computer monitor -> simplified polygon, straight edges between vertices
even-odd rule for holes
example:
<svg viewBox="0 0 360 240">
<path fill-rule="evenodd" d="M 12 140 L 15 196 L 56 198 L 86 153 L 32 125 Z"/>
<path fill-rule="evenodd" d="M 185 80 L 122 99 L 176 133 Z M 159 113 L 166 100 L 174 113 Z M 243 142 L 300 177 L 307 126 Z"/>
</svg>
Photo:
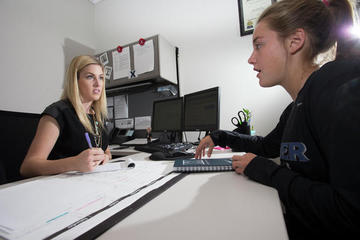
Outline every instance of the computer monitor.
<svg viewBox="0 0 360 240">
<path fill-rule="evenodd" d="M 184 96 L 184 126 L 183 130 L 188 131 L 210 131 L 214 130 L 219 129 L 219 87 L 213 88 L 188 94 Z"/>
<path fill-rule="evenodd" d="M 158 101 L 154 101 L 153 106 L 152 121 L 151 126 L 152 124 L 152 132 L 167 132 L 182 131 L 183 105 L 183 98 L 173 98 L 171 99 L 162 100 Z"/>
</svg>

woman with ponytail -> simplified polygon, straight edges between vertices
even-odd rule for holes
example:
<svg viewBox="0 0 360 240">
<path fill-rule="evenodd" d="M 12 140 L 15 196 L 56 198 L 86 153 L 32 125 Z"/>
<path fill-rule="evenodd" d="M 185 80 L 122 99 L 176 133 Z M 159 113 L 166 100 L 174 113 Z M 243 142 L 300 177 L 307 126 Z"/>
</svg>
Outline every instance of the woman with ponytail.
<svg viewBox="0 0 360 240">
<path fill-rule="evenodd" d="M 237 173 L 245 175 L 251 179 L 277 189 L 285 210 L 284 216 L 290 239 L 347 239 L 358 238 L 360 231 L 360 154 L 359 150 L 360 126 L 360 50 L 359 39 L 352 35 L 350 30 L 354 25 L 354 14 L 351 2 L 344 0 L 282 0 L 272 5 L 261 14 L 253 35 L 253 52 L 248 61 L 253 66 L 262 87 L 282 86 L 289 94 L 293 100 L 284 111 L 276 128 L 265 137 L 243 135 L 227 131 L 215 131 L 201 141 L 197 149 L 195 157 L 200 158 L 204 156 L 208 147 L 207 156 L 211 155 L 214 145 L 235 147 L 245 152 L 243 156 L 233 156 L 233 167 Z M 328 51 L 336 47 L 335 59 L 321 66 L 317 62 L 318 55 Z M 280 156 L 280 165 L 268 159 Z"/>
</svg>

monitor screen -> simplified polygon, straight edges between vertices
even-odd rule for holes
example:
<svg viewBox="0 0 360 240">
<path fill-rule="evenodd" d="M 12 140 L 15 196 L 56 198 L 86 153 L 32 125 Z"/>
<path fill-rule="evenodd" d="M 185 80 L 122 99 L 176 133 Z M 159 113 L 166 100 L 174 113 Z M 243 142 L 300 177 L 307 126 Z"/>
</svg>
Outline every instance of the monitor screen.
<svg viewBox="0 0 360 240">
<path fill-rule="evenodd" d="M 182 131 L 182 125 L 183 103 L 183 98 L 172 98 L 174 99 L 169 99 L 157 101 L 153 102 L 152 125 L 152 131 L 156 132 L 163 131 Z"/>
<path fill-rule="evenodd" d="M 218 87 L 213 88 L 197 92 L 185 95 L 184 98 L 184 131 L 206 131 L 215 130 L 219 128 L 219 94 Z"/>
</svg>

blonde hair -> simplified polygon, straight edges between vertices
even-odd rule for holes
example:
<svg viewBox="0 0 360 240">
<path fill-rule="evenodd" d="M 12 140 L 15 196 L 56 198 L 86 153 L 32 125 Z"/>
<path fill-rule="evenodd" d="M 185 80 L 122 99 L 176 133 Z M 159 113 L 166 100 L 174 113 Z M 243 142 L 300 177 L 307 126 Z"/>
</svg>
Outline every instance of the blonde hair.
<svg viewBox="0 0 360 240">
<path fill-rule="evenodd" d="M 66 99 L 70 101 L 73 106 L 78 117 L 80 121 L 87 131 L 93 134 L 95 134 L 91 123 L 87 116 L 82 104 L 78 83 L 79 73 L 87 66 L 92 64 L 99 65 L 104 72 L 104 66 L 97 60 L 94 57 L 85 55 L 86 56 L 78 56 L 73 58 L 69 66 L 66 74 L 66 78 L 62 95 L 60 99 Z M 107 117 L 107 108 L 105 88 L 105 80 L 104 82 L 99 100 L 93 102 L 92 107 L 96 115 L 96 119 L 99 123 L 101 128 L 104 128 L 104 122 Z"/>
<path fill-rule="evenodd" d="M 352 52 L 348 49 L 352 45 L 348 40 L 349 36 L 344 34 L 341 32 L 343 28 L 353 25 L 353 9 L 351 3 L 347 0 L 327 0 L 328 5 L 320 0 L 283 0 L 273 4 L 262 13 L 257 22 L 266 21 L 271 29 L 277 32 L 281 38 L 285 38 L 294 33 L 296 29 L 303 28 L 308 35 L 310 43 L 305 56 L 307 60 L 313 61 L 318 54 L 325 52 L 337 43 L 336 57 L 342 56 L 346 56 Z"/>
</svg>

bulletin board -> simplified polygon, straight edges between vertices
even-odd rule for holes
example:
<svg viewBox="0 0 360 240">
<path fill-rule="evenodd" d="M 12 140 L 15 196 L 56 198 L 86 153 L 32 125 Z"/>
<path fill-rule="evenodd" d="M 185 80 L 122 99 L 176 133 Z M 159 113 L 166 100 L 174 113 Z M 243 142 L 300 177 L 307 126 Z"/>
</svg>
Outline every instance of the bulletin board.
<svg viewBox="0 0 360 240">
<path fill-rule="evenodd" d="M 108 118 L 107 126 L 109 130 L 115 127 L 122 129 L 135 129 L 136 132 L 143 132 L 139 135 L 145 136 L 146 127 L 151 127 L 151 120 L 152 113 L 153 107 L 153 102 L 159 100 L 175 98 L 179 96 L 179 94 L 176 90 L 176 88 L 173 88 L 169 85 L 163 86 L 165 85 L 158 83 L 141 86 L 134 89 L 129 89 L 112 93 L 107 94 L 109 119 Z M 127 115 L 122 115 L 124 109 L 118 109 L 123 107 L 123 104 L 117 104 L 115 99 L 120 97 L 124 98 L 120 100 L 126 99 L 127 105 Z M 140 128 L 137 127 L 137 119 L 140 119 L 144 121 L 150 120 L 148 124 L 139 126 Z M 168 91 L 159 91 L 159 89 L 165 88 L 171 87 L 176 92 L 175 96 Z M 128 123 L 130 125 L 125 125 Z"/>
<path fill-rule="evenodd" d="M 178 48 L 174 47 L 166 40 L 158 35 L 147 38 L 141 38 L 137 41 L 124 45 L 114 47 L 114 48 L 96 55 L 100 62 L 104 65 L 105 69 L 104 73 L 106 81 L 106 88 L 108 107 L 108 116 L 107 127 L 109 131 L 115 127 L 122 129 L 135 129 L 135 131 L 142 131 L 145 135 L 147 127 L 151 127 L 151 118 L 154 101 L 159 100 L 177 97 L 179 96 L 178 61 Z"/>
</svg>

